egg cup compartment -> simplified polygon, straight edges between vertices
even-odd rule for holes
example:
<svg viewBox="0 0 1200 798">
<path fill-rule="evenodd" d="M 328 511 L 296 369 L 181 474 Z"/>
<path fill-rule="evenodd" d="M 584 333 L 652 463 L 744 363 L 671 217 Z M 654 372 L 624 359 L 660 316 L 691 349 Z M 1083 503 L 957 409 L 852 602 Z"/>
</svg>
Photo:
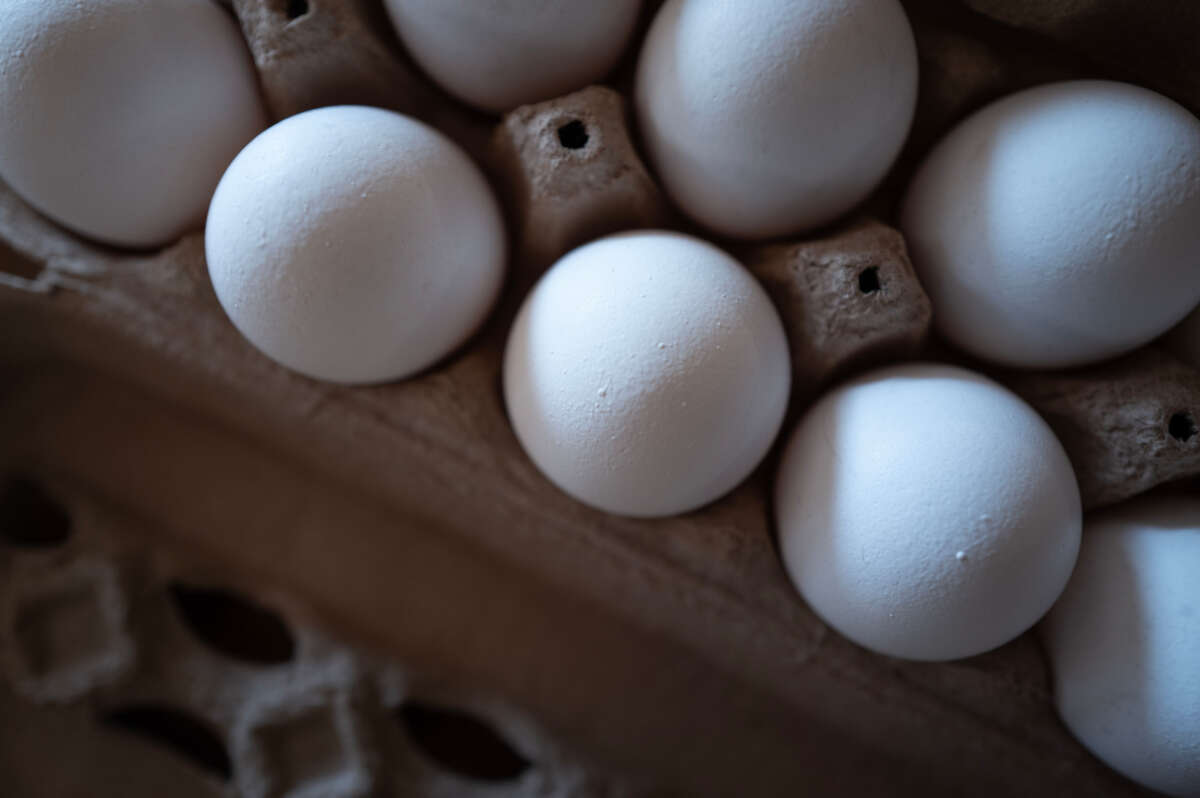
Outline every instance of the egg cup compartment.
<svg viewBox="0 0 1200 798">
<path fill-rule="evenodd" d="M 410 112 L 426 101 L 432 91 L 397 55 L 398 46 L 380 7 L 365 0 L 234 0 L 233 6 L 254 59 L 267 108 L 275 120 L 317 107 L 340 104 L 365 104 Z"/>
<path fill-rule="evenodd" d="M 10 574 L 3 609 L 3 628 L 0 632 L 9 679 L 17 691 L 34 701 L 64 702 L 77 699 L 96 687 L 119 680 L 132 670 L 135 653 L 126 628 L 127 602 L 116 573 L 105 561 L 76 560 L 41 569 L 35 567 Z"/>
<path fill-rule="evenodd" d="M 148 581 L 161 586 L 181 563 L 199 564 L 254 597 L 283 597 L 293 626 L 403 663 L 402 674 L 422 674 L 452 697 L 487 695 L 493 724 L 508 731 L 534 769 L 500 788 L 435 773 L 391 723 L 385 689 L 367 689 L 368 741 L 350 757 L 368 764 L 401 745 L 377 778 L 396 794 L 636 794 L 656 787 L 683 794 L 1143 794 L 1072 741 L 1052 712 L 1043 657 L 1029 634 L 991 653 L 949 664 L 909 663 L 868 654 L 826 629 L 786 580 L 772 537 L 768 496 L 773 457 L 733 494 L 697 512 L 658 521 L 634 521 L 591 511 L 557 492 L 523 455 L 510 429 L 498 391 L 500 352 L 521 285 L 580 237 L 624 225 L 678 224 L 639 160 L 618 93 L 596 88 L 512 114 L 499 123 L 449 103 L 405 62 L 373 3 L 234 0 L 275 116 L 323 104 L 368 102 L 417 114 L 441 127 L 483 161 L 499 187 L 508 186 L 517 259 L 498 312 L 461 351 L 415 380 L 353 389 L 306 380 L 269 362 L 241 339 L 217 306 L 204 266 L 202 236 L 194 234 L 158 252 L 130 254 L 88 244 L 64 233 L 0 188 L 0 462 L 6 473 L 49 474 L 127 520 L 113 536 L 129 549 L 173 564 Z M 94 731 L 96 711 L 124 700 L 190 707 L 229 745 L 254 693 L 277 691 L 320 658 L 300 644 L 297 661 L 263 673 L 204 653 L 165 621 L 136 633 L 139 668 L 127 684 L 99 686 L 66 707 L 37 708 L 0 686 L 0 771 L 13 774 L 17 795 L 45 794 L 44 775 L 60 765 L 33 742 L 57 739 L 82 769 L 104 767 L 100 752 L 135 775 L 113 789 L 121 796 L 164 794 L 157 776 L 168 773 L 180 795 L 216 795 L 226 788 L 141 745 Z M 813 351 L 797 381 L 815 386 L 863 364 L 917 355 L 930 315 L 894 232 L 882 225 L 846 223 L 841 229 L 745 254 L 798 326 L 819 325 L 795 351 Z M 1088 373 L 1003 377 L 1052 420 L 1097 504 L 1197 470 L 1196 376 L 1146 351 Z M 1003 90 L 1087 73 L 1087 60 L 1020 32 L 996 27 L 956 7 L 924 0 L 909 4 L 921 54 L 921 105 L 906 155 L 864 211 L 884 218 L 912 162 L 950 122 Z M 1171 53 L 1143 62 L 1097 61 L 1168 91 L 1197 108 L 1196 81 L 1155 67 Z M 1125 10 L 1128 34 L 1170 17 Z M 814 276 L 827 299 L 795 298 L 802 274 Z M 374 660 L 327 642 L 323 652 Z M 627 90 L 628 61 L 614 81 Z M 860 309 L 831 319 L 831 306 Z"/>
<path fill-rule="evenodd" d="M 364 723 L 353 703 L 353 683 L 346 689 L 336 684 L 329 685 L 300 683 L 292 692 L 271 696 L 271 701 L 258 704 L 236 733 L 238 783 L 246 798 L 267 798 L 274 795 L 319 795 L 331 798 L 362 798 L 376 793 L 372 763 L 364 760 Z"/>
<path fill-rule="evenodd" d="M 1002 374 L 1005 383 L 1031 404 L 1048 421 L 1066 450 L 1076 471 L 1084 509 L 1094 509 L 1121 501 L 1168 482 L 1194 476 L 1200 471 L 1200 440 L 1195 423 L 1200 414 L 1200 373 L 1156 348 L 1146 347 L 1132 354 L 1097 366 L 1060 372 Z"/>
<path fill-rule="evenodd" d="M 742 254 L 742 260 L 772 296 L 788 334 L 793 368 L 793 404 L 802 408 L 833 378 L 877 363 L 911 359 L 923 349 L 932 319 L 932 307 L 913 269 L 902 236 L 892 228 L 870 219 L 855 222 L 822 238 L 750 249 Z"/>
<path fill-rule="evenodd" d="M 558 99 L 516 109 L 505 116 L 493 133 L 491 154 L 501 179 L 501 193 L 515 217 L 515 261 L 526 273 L 522 277 L 534 277 L 571 249 L 606 234 L 625 230 L 664 227 L 672 221 L 666 200 L 650 176 L 633 144 L 626 103 L 618 92 L 604 86 L 593 86 Z"/>
</svg>

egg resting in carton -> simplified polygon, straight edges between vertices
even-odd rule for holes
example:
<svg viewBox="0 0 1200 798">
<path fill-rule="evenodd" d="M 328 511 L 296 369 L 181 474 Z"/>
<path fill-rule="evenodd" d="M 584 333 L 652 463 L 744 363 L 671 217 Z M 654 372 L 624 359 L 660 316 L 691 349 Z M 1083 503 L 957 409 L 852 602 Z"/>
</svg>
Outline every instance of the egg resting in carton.
<svg viewBox="0 0 1200 798">
<path fill-rule="evenodd" d="M 1179 384 L 1180 367 L 1148 352 L 1133 354 L 1124 368 L 1100 367 L 1093 372 L 1064 375 L 1025 374 L 1011 384 L 1064 429 L 1078 430 L 1073 436 L 1091 439 L 1074 447 L 1063 436 L 1087 494 L 1095 505 L 1144 490 L 1158 481 L 1195 472 L 1196 436 L 1179 440 L 1170 434 L 1170 418 L 1190 411 L 1196 394 L 1189 388 L 1164 400 L 1162 386 Z M 364 5 L 314 2 L 306 15 L 289 21 L 280 3 L 237 2 L 236 6 L 258 64 L 268 102 L 276 116 L 331 102 L 368 101 L 432 117 L 451 116 L 449 126 L 461 140 L 484 141 L 491 123 L 450 112 L 427 86 L 395 58 L 377 18 Z M 958 101 L 970 106 L 991 92 L 1010 87 L 1011 67 L 995 53 L 940 30 L 936 24 L 923 28 L 921 15 L 915 12 L 919 41 L 947 42 L 945 51 L 923 50 L 923 95 L 969 97 Z M 920 338 L 922 312 L 928 306 L 917 286 L 897 315 L 905 321 L 880 320 L 875 326 L 881 339 L 899 341 L 894 351 L 900 356 L 913 350 L 909 341 Z M 1122 412 L 1131 390 L 1146 398 L 1139 404 L 1153 408 L 1140 416 L 1136 425 L 1092 423 L 1099 417 Z M 899 263 L 894 233 L 879 229 L 880 246 L 858 253 L 864 262 Z M 577 96 L 561 106 L 575 118 L 612 119 L 611 97 L 589 109 Z M 1050 63 L 1016 69 L 1029 80 L 1070 76 L 1076 67 Z M 862 302 L 861 272 L 848 267 L 839 302 L 847 304 Z M 636 189 L 651 212 L 640 218 L 663 219 L 653 182 L 647 181 Z M 1097 448 L 1122 453 L 1123 466 L 1113 467 L 1098 463 L 1092 477 L 1090 453 Z M 843 362 L 833 353 L 814 382 L 852 369 L 852 357 Z M 583 211 L 569 226 L 628 226 L 624 219 L 589 220 Z M 794 285 L 778 286 L 773 295 L 783 308 L 796 307 Z M 1148 469 L 1135 464 L 1148 443 L 1156 446 L 1155 465 Z M 185 243 L 173 251 L 176 258 L 198 259 L 198 249 Z M 860 228 L 833 234 L 833 240 L 861 241 Z M 930 61 L 956 65 L 941 75 L 927 68 Z M 630 161 L 636 175 L 636 154 L 631 148 L 615 160 Z M 510 163 L 491 162 L 492 171 L 502 174 Z M 963 74 L 979 76 L 979 81 L 962 86 Z M 519 208 L 514 215 L 533 217 L 532 208 Z M 524 164 L 525 174 L 536 173 L 540 167 Z M 1056 389 L 1065 379 L 1069 388 L 1065 395 Z M 121 258 L 105 259 L 119 271 Z M 565 238 L 545 251 L 568 246 Z M 964 59 L 978 70 L 959 69 Z M 46 252 L 41 243 L 24 248 Z M 169 281 L 169 270 L 153 279 Z M 505 129 L 519 115 L 519 110 L 504 123 Z M 985 695 L 992 686 L 973 687 Z M 927 92 L 929 82 L 943 82 Z M 541 110 L 554 110 L 553 102 Z M 532 240 L 534 227 L 525 236 Z"/>
</svg>

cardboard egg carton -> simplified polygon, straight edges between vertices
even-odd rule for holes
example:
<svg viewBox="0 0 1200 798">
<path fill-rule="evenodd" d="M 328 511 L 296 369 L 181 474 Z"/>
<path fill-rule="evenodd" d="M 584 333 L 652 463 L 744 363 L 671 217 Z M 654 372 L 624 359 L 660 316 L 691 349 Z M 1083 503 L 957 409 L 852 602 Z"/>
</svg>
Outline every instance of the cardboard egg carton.
<svg viewBox="0 0 1200 798">
<path fill-rule="evenodd" d="M 105 778 L 116 795 L 430 795 L 815 794 L 1136 795 L 1142 792 L 1087 755 L 1054 718 L 1044 660 L 1031 636 L 962 663 L 914 664 L 868 654 L 828 630 L 797 597 L 776 557 L 768 507 L 773 456 L 734 493 L 693 514 L 650 522 L 603 515 L 556 491 L 525 457 L 508 426 L 497 382 L 506 330 L 525 290 L 556 257 L 589 237 L 633 226 L 693 230 L 674 213 L 639 154 L 636 126 L 626 106 L 632 55 L 605 88 L 593 88 L 492 119 L 459 107 L 426 81 L 403 55 L 376 2 L 233 0 L 275 117 L 324 104 L 365 102 L 411 113 L 443 129 L 479 159 L 506 203 L 514 254 L 504 296 L 484 329 L 449 359 L 411 381 L 357 388 L 317 383 L 282 370 L 243 341 L 222 314 L 208 282 L 199 232 L 157 252 L 132 254 L 95 246 L 58 229 L 0 186 L 0 463 L 62 504 L 76 532 L 64 549 L 0 542 L 5 643 L 0 705 L 10 722 L 0 734 L 0 770 L 19 774 L 19 795 L 101 794 Z M 947 3 L 909 2 L 921 52 L 921 99 L 912 137 L 893 174 L 851 220 L 801 240 L 750 246 L 718 240 L 752 267 L 782 311 L 797 361 L 796 413 L 822 387 L 872 364 L 939 354 L 927 302 L 897 233 L 882 223 L 920 155 L 954 120 L 1000 93 L 1047 80 L 1095 74 L 1087 47 L 1072 51 Z M 1195 373 L 1146 349 L 1118 363 L 1066 374 L 998 375 L 1038 407 L 1062 436 L 1092 506 L 1198 472 L 1200 436 L 1185 434 L 1182 419 L 1200 417 Z M 446 773 L 403 738 L 390 711 L 412 696 L 483 717 L 531 764 L 518 779 L 497 787 Z M 295 639 L 295 659 L 263 669 L 215 656 L 181 615 L 175 583 L 238 593 L 276 611 Z M 101 721 L 146 706 L 172 706 L 209 730 L 229 759 L 227 778 L 169 750 L 116 734 Z M 1168 92 L 1175 79 L 1146 61 L 1113 71 Z M 53 770 L 67 755 L 79 768 Z"/>
<path fill-rule="evenodd" d="M 57 774 L 62 762 L 88 756 L 43 732 L 48 716 L 84 739 L 116 736 L 104 768 L 134 775 L 87 788 L 86 795 L 232 795 L 262 798 L 279 795 L 348 798 L 360 796 L 524 796 L 633 795 L 628 788 L 587 771 L 518 711 L 465 691 L 446 690 L 437 680 L 396 662 L 357 653 L 303 622 L 304 610 L 285 597 L 262 599 L 278 606 L 270 609 L 233 588 L 221 568 L 195 555 L 182 559 L 155 542 L 164 530 L 148 528 L 124 509 L 98 501 L 73 485 L 18 478 L 9 479 L 0 498 L 5 546 L 0 553 L 0 643 L 5 729 L 0 735 L 0 764 L 10 796 L 85 794 L 66 786 L 80 780 L 80 773 Z M 474 736 L 474 759 L 449 759 L 444 752 L 446 728 Z M 148 764 L 174 782 L 168 794 L 129 786 L 155 777 L 139 774 Z"/>
<path fill-rule="evenodd" d="M 672 219 L 668 204 L 637 153 L 629 123 L 628 110 L 622 96 L 611 88 L 593 86 L 559 99 L 519 108 L 506 115 L 495 131 L 489 156 L 498 167 L 503 191 L 516 231 L 514 263 L 530 277 L 535 277 L 568 251 L 603 235 L 630 229 L 650 229 L 668 226 Z"/>
<path fill-rule="evenodd" d="M 1164 483 L 1197 475 L 1200 470 L 1200 435 L 1197 431 L 1197 410 L 1200 406 L 1200 372 L 1149 346 L 1133 355 L 1088 368 L 1055 373 L 1002 375 L 1008 385 L 1036 408 L 1056 432 L 1074 465 L 1085 509 L 1093 509 L 1124 500 Z"/>
</svg>

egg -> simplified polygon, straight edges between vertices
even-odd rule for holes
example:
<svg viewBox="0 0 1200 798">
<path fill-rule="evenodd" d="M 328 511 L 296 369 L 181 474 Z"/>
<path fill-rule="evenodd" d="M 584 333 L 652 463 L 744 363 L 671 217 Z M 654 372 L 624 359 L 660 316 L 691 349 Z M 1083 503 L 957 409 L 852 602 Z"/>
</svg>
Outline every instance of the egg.
<svg viewBox="0 0 1200 798">
<path fill-rule="evenodd" d="M 606 0 L 602 2 L 562 2 L 558 0 L 385 0 L 385 6 L 400 38 L 416 62 L 444 89 L 467 103 L 487 111 L 500 112 L 565 94 L 603 79 L 615 66 L 633 33 L 641 0 Z"/>
<path fill-rule="evenodd" d="M 1074 81 L 1047 85 L 1014 94 L 984 108 L 951 131 L 922 164 L 903 202 L 901 225 L 922 280 L 933 302 L 935 323 L 943 335 L 970 353 L 1007 366 L 1035 368 L 1072 367 L 1106 359 L 1140 346 L 1169 329 L 1200 301 L 1200 120 L 1167 98 L 1142 88 L 1108 81 Z"/>
<path fill-rule="evenodd" d="M 319 107 L 286 119 L 258 135 L 235 159 L 220 181 L 209 209 L 205 240 L 208 268 L 218 300 L 235 326 L 258 350 L 287 367 L 318 379 L 344 383 L 371 383 L 406 377 L 435 363 L 464 341 L 487 315 L 502 282 L 507 244 L 499 207 L 481 172 L 453 142 L 421 122 L 386 110 L 356 106 Z"/>
<path fill-rule="evenodd" d="M 1066 583 L 1076 559 L 1082 523 L 1080 497 L 1073 470 L 1059 441 L 1038 414 L 1007 389 L 970 371 L 945 365 L 907 364 L 867 374 L 829 392 L 806 413 L 787 444 L 776 478 L 775 509 L 780 547 L 786 571 L 804 599 L 823 620 L 852 641 L 882 654 L 918 660 L 945 660 L 975 655 L 1007 642 L 1033 625 L 1050 607 Z"/>
<path fill-rule="evenodd" d="M 1090 751 L 1119 772 L 1149 788 L 1177 796 L 1200 796 L 1200 501 L 1196 496 L 1148 496 L 1088 517 L 1078 564 L 1064 593 L 1039 629 L 1052 666 L 1055 705 L 1066 726 Z"/>
<path fill-rule="evenodd" d="M 643 45 L 636 73 L 635 104 L 647 154 L 669 195 L 687 215 L 720 235 L 755 239 L 788 235 L 829 223 L 863 200 L 882 179 L 904 143 L 914 112 L 917 88 L 917 57 L 912 31 L 897 0 L 669 0 L 658 12 Z"/>
<path fill-rule="evenodd" d="M 232 15 L 209 0 L 5 0 L 0 20 L 0 177 L 37 210 L 76 233 L 112 245 L 139 248 L 160 246 L 203 224 L 205 211 L 221 174 L 243 146 L 267 124 L 251 59 Z"/>
<path fill-rule="evenodd" d="M 748 476 L 768 450 L 782 423 L 790 387 L 790 361 L 782 322 L 763 288 L 737 261 L 711 244 L 678 233 L 637 231 L 600 239 L 568 253 L 549 270 L 526 298 L 511 329 L 503 361 L 503 388 L 509 415 L 518 440 L 541 471 L 562 490 L 586 504 L 619 515 L 648 517 L 678 514 L 716 500 Z"/>
</svg>

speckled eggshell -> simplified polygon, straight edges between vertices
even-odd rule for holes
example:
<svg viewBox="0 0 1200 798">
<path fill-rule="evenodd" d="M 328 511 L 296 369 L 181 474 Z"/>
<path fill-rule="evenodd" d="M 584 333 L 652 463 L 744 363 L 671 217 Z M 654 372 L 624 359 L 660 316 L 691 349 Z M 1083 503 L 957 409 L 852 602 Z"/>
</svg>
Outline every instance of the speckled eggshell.
<svg viewBox="0 0 1200 798">
<path fill-rule="evenodd" d="M 4 0 L 0 16 L 0 177 L 29 203 L 59 223 L 83 235 L 105 243 L 136 248 L 164 245 L 203 223 L 205 211 L 221 174 L 241 148 L 267 124 L 249 52 L 230 13 L 209 0 Z"/>
<path fill-rule="evenodd" d="M 243 335 L 265 354 L 292 369 L 319 379 L 348 383 L 370 383 L 405 377 L 431 365 L 464 341 L 486 316 L 501 286 L 505 256 L 505 235 L 497 202 L 479 170 L 453 142 L 425 124 L 391 111 L 357 106 L 319 108 L 288 118 L 263 132 L 238 155 L 218 185 L 209 213 L 205 241 L 209 272 L 220 304 Z"/>
<path fill-rule="evenodd" d="M 988 379 L 956 367 L 914 363 L 868 374 L 828 393 L 806 414 L 788 442 L 776 479 L 775 506 L 781 550 L 787 572 L 806 601 L 820 617 L 852 641 L 883 654 L 919 660 L 944 660 L 970 656 L 1003 644 L 1032 626 L 1054 602 L 1070 575 L 1080 543 L 1081 505 L 1075 477 L 1063 448 L 1043 420 L 1014 394 Z"/>
<path fill-rule="evenodd" d="M 685 213 L 719 234 L 742 238 L 776 237 L 814 228 L 837 218 L 865 198 L 884 176 L 904 143 L 914 112 L 917 88 L 917 56 L 912 32 L 900 3 L 889 0 L 668 0 L 656 17 L 644 43 L 637 71 L 635 99 L 645 150 L 669 194 Z"/>
<path fill-rule="evenodd" d="M 500 112 L 565 94 L 603 79 L 616 64 L 632 35 L 642 0 L 605 0 L 601 2 L 563 2 L 559 0 L 385 0 L 385 6 L 403 43 L 418 64 L 441 86 L 463 101 L 487 111 Z"/>
<path fill-rule="evenodd" d="M 1200 796 L 1200 498 L 1149 496 L 1088 517 L 1078 564 L 1064 593 L 1039 629 L 1054 673 L 1055 704 L 1065 724 L 1088 749 L 1114 769 L 1150 788 L 1174 796 Z"/>
<path fill-rule="evenodd" d="M 511 331 L 504 358 L 503 385 L 509 416 L 521 445 L 545 475 L 567 493 L 585 503 L 613 513 L 632 516 L 663 516 L 685 512 L 716 499 L 744 480 L 766 453 L 782 424 L 790 386 L 790 364 L 783 326 L 765 291 L 737 261 L 708 243 L 676 233 L 640 232 L 607 237 L 578 248 L 560 259 L 527 296 Z"/>
<path fill-rule="evenodd" d="M 1047 85 L 1015 94 L 990 105 L 958 126 L 933 150 L 917 174 L 904 201 L 901 225 L 917 268 L 934 305 L 935 324 L 946 337 L 973 354 L 1008 366 L 1042 368 L 1075 366 L 1110 358 L 1150 341 L 1176 323 L 1200 301 L 1200 120 L 1167 98 L 1136 86 L 1106 81 L 1076 81 Z"/>
</svg>

